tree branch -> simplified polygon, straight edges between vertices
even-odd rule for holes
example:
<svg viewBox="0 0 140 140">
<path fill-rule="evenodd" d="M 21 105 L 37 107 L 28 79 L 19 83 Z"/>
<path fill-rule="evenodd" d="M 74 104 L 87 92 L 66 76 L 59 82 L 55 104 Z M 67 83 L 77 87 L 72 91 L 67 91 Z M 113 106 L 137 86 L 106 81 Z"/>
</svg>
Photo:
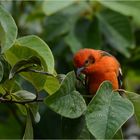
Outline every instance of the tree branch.
<svg viewBox="0 0 140 140">
<path fill-rule="evenodd" d="M 36 98 L 33 100 L 27 100 L 19 101 L 13 100 L 9 99 L 11 100 L 7 99 L 6 99 L 2 97 L 0 97 L 0 103 L 8 103 L 13 104 L 11 103 L 23 104 L 24 105 L 28 103 L 39 102 L 43 102 L 43 99 L 36 99 Z"/>
</svg>

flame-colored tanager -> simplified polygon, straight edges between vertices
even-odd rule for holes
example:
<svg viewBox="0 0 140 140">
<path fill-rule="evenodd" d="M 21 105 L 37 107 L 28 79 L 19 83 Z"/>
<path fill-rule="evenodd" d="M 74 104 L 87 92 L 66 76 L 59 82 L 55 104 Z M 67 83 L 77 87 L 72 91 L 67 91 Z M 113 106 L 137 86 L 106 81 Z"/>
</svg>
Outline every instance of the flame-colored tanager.
<svg viewBox="0 0 140 140">
<path fill-rule="evenodd" d="M 75 54 L 73 59 L 74 61 L 74 65 L 77 69 L 77 75 L 79 75 L 81 73 L 85 74 L 86 78 L 85 77 L 89 91 L 89 93 L 94 95 L 96 92 L 98 88 L 103 81 L 107 80 L 111 82 L 113 86 L 113 89 L 118 89 L 121 87 L 122 81 L 122 74 L 121 70 L 120 65 L 116 58 L 107 52 L 100 50 L 89 49 L 85 48 L 80 50 Z"/>
</svg>

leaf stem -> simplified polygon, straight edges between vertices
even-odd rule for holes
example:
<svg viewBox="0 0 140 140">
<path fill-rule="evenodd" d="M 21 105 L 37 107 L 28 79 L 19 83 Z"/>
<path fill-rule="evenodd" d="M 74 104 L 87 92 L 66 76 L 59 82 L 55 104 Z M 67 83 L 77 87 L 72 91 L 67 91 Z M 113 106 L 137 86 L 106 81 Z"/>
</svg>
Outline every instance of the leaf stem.
<svg viewBox="0 0 140 140">
<path fill-rule="evenodd" d="M 48 72 L 35 70 L 36 69 L 28 69 L 29 72 L 33 72 L 42 74 L 50 76 L 53 76 L 54 78 L 54 75 Z"/>
<path fill-rule="evenodd" d="M 25 69 L 22 69 L 16 72 L 16 73 L 25 72 L 31 72 L 38 73 L 46 75 L 56 77 L 54 75 L 48 72 L 36 70 L 34 69 L 29 68 L 31 69 L 27 68 L 23 68 Z"/>
</svg>

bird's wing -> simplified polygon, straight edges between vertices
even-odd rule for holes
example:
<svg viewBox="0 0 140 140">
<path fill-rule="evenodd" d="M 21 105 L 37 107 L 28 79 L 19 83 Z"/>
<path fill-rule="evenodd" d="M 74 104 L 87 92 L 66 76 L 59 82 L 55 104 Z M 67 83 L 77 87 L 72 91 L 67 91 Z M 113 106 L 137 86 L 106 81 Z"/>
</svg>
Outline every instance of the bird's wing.
<svg viewBox="0 0 140 140">
<path fill-rule="evenodd" d="M 117 76 L 118 80 L 119 86 L 119 88 L 121 88 L 123 83 L 123 76 L 121 68 L 119 68 L 118 78 Z"/>
</svg>

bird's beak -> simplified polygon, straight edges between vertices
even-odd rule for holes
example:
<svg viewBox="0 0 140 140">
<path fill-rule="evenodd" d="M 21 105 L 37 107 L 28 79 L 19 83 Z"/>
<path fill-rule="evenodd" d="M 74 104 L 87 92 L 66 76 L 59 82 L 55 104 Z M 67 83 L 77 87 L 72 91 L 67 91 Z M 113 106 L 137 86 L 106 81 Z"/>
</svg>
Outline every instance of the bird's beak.
<svg viewBox="0 0 140 140">
<path fill-rule="evenodd" d="M 85 68 L 86 67 L 81 67 L 76 70 L 76 74 L 78 77 L 81 73 Z"/>
</svg>

